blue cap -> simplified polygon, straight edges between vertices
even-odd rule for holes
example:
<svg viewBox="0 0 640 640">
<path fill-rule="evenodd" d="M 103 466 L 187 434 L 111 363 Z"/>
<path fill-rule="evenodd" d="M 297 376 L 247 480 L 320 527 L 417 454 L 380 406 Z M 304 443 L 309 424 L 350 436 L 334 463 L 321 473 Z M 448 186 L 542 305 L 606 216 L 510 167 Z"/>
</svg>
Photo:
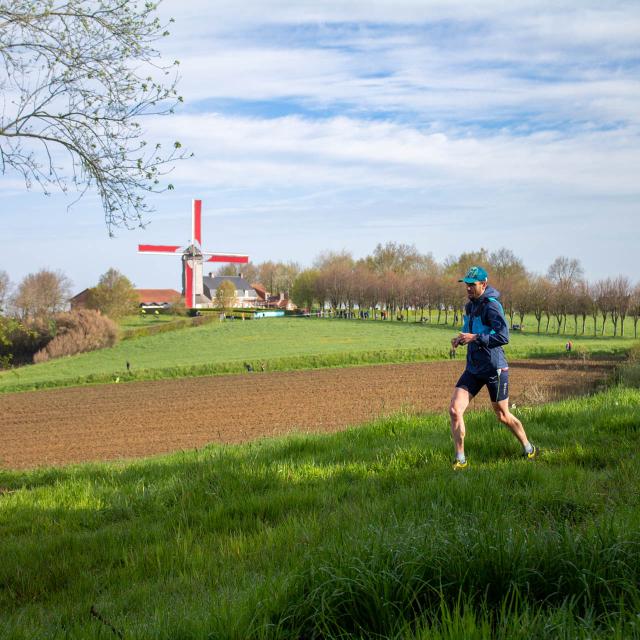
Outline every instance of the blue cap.
<svg viewBox="0 0 640 640">
<path fill-rule="evenodd" d="M 464 278 L 457 281 L 464 282 L 468 284 L 472 284 L 476 282 L 483 281 L 487 281 L 488 275 L 485 269 L 479 266 L 471 266 L 467 272 Z"/>
</svg>

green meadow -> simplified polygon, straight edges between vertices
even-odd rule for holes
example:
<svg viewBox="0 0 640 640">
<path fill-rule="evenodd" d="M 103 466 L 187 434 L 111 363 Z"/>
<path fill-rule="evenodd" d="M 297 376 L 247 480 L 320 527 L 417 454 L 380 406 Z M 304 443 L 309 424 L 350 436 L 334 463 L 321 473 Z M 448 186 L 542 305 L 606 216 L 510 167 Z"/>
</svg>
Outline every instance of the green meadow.
<svg viewBox="0 0 640 640">
<path fill-rule="evenodd" d="M 388 638 L 393 639 L 640 638 L 640 462 L 638 451 L 640 390 L 614 387 L 595 396 L 517 410 L 533 441 L 545 450 L 538 461 L 523 461 L 514 439 L 487 413 L 472 413 L 468 419 L 468 470 L 454 473 L 450 467 L 451 447 L 446 416 L 401 414 L 333 435 L 292 437 L 237 446 L 214 446 L 151 459 L 20 472 L 0 470 L 0 635 L 4 640 L 37 638 L 216 639 Z"/>
<path fill-rule="evenodd" d="M 166 324 L 175 321 L 179 317 L 166 313 L 159 313 L 157 314 L 151 313 L 147 315 L 138 313 L 138 314 L 126 316 L 118 322 L 119 325 L 122 330 L 128 330 L 151 326 Z"/>
<path fill-rule="evenodd" d="M 245 363 L 251 364 L 254 369 L 285 370 L 385 362 L 401 362 L 444 359 L 448 357 L 450 339 L 457 331 L 451 326 L 434 326 L 415 323 L 297 318 L 212 322 L 201 326 L 124 340 L 112 348 L 0 372 L 0 391 L 12 391 L 93 383 L 105 383 L 243 372 Z M 564 355 L 565 336 L 513 332 L 507 349 L 509 357 L 551 357 Z M 621 338 L 584 336 L 573 339 L 575 358 L 583 355 L 613 357 L 623 354 L 634 342 L 632 338 Z M 125 366 L 130 362 L 130 372 Z"/>
</svg>

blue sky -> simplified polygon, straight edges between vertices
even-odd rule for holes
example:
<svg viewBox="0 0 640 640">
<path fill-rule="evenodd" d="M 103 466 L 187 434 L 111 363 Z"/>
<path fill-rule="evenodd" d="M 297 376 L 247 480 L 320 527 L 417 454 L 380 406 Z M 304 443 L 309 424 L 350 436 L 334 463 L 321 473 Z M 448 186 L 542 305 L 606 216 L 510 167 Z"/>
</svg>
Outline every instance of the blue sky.
<svg viewBox="0 0 640 640">
<path fill-rule="evenodd" d="M 203 199 L 203 244 L 207 249 L 251 254 L 252 261 L 293 260 L 306 267 L 322 251 L 347 249 L 360 258 L 385 241 L 408 242 L 439 260 L 478 248 L 511 248 L 531 270 L 543 273 L 559 254 L 580 259 L 590 280 L 621 274 L 640 280 L 635 268 L 640 220 L 640 2 L 448 1 L 407 0 L 363 1 L 243 0 L 241 15 L 236 1 L 164 0 L 160 14 L 176 20 L 161 48 L 167 60 L 180 59 L 182 107 L 175 116 L 143 121 L 148 139 L 180 140 L 196 157 L 178 165 L 170 178 L 176 190 L 152 199 L 157 210 L 144 230 L 122 231 L 109 240 L 98 198 L 89 194 L 68 212 L 69 197 L 26 192 L 15 174 L 0 176 L 0 265 L 15 282 L 42 267 L 64 270 L 78 290 L 93 285 L 107 268 L 116 267 L 140 287 L 180 287 L 180 259 L 136 254 L 137 243 L 180 244 L 189 240 L 191 198 Z"/>
</svg>

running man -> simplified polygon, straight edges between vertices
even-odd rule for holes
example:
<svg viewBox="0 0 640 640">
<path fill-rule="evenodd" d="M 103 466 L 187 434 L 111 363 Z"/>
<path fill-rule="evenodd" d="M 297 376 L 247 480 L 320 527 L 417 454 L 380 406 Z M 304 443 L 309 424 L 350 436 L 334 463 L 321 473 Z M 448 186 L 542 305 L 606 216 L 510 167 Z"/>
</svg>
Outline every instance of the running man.
<svg viewBox="0 0 640 640">
<path fill-rule="evenodd" d="M 486 384 L 497 419 L 510 430 L 523 447 L 523 455 L 527 460 L 539 456 L 539 449 L 530 443 L 521 422 L 510 412 L 508 404 L 508 367 L 502 346 L 509 342 L 509 331 L 497 290 L 487 285 L 488 275 L 483 267 L 475 266 L 470 268 L 464 278 L 458 280 L 465 283 L 469 300 L 465 307 L 463 330 L 450 342 L 454 349 L 461 345 L 467 345 L 466 369 L 456 384 L 449 410 L 456 457 L 453 463 L 453 470 L 465 469 L 468 464 L 464 451 L 465 426 L 464 413 L 472 399 Z"/>
</svg>

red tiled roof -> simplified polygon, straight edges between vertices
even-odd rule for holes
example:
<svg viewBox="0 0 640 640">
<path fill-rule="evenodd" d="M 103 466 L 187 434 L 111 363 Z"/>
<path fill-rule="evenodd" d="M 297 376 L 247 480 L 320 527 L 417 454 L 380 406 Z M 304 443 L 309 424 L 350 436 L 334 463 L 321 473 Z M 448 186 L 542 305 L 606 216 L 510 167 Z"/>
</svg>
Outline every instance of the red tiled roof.
<svg viewBox="0 0 640 640">
<path fill-rule="evenodd" d="M 181 294 L 177 291 L 172 289 L 136 289 L 136 293 L 138 296 L 139 302 L 144 304 L 149 303 L 172 303 L 177 301 L 181 298 Z"/>
<path fill-rule="evenodd" d="M 262 285 L 258 283 L 254 283 L 250 285 L 256 292 L 259 298 L 265 301 L 267 292 L 263 285 Z"/>
<path fill-rule="evenodd" d="M 289 298 L 284 297 L 284 294 L 281 295 L 270 296 L 267 301 L 268 307 L 273 308 L 285 309 L 292 308 L 296 308 L 296 305 L 292 303 Z"/>
</svg>

